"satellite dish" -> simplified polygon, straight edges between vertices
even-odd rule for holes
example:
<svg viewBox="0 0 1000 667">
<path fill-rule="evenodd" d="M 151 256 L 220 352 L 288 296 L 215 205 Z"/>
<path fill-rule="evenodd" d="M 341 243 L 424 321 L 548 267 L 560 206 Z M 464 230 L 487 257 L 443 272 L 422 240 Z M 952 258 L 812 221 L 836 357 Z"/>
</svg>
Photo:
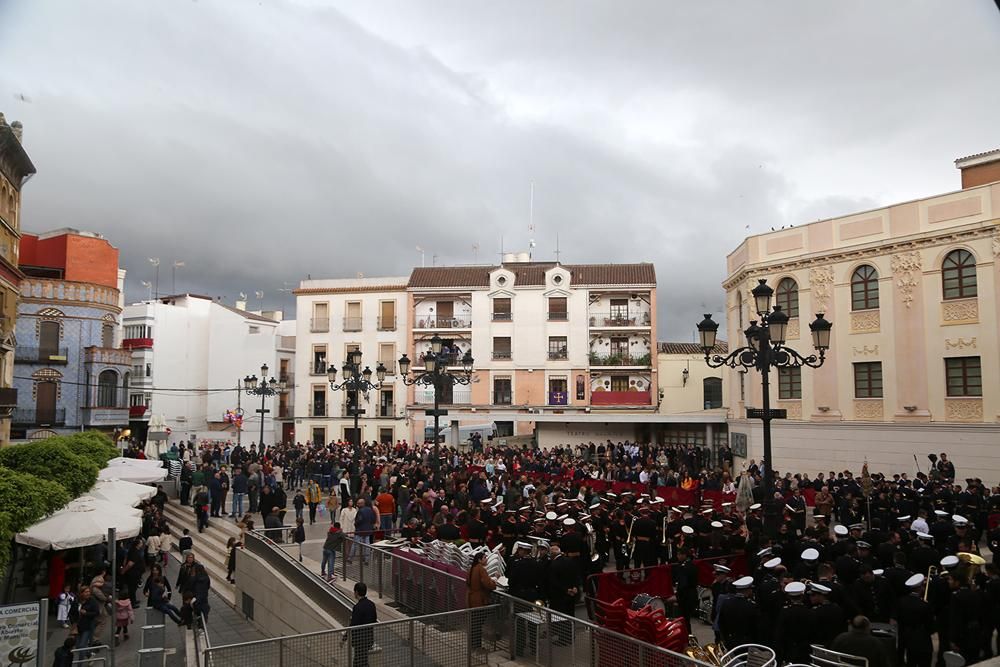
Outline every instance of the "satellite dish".
<svg viewBox="0 0 1000 667">
<path fill-rule="evenodd" d="M 246 293 L 240 292 L 239 295 L 240 300 L 246 300 L 247 298 L 247 297 Z"/>
</svg>

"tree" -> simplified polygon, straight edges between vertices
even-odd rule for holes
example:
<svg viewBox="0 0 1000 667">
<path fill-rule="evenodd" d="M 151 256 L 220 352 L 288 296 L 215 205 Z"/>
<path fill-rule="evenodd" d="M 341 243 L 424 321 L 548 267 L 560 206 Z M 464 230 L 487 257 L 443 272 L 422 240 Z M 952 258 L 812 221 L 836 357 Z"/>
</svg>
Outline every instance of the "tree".
<svg viewBox="0 0 1000 667">
<path fill-rule="evenodd" d="M 50 438 L 46 441 L 54 441 L 64 443 L 72 452 L 88 459 L 101 468 L 105 467 L 109 460 L 119 455 L 118 449 L 114 445 L 109 437 L 97 431 L 86 431 L 80 433 Z"/>
<path fill-rule="evenodd" d="M 98 476 L 99 466 L 91 460 L 73 452 L 68 445 L 56 438 L 10 446 L 0 449 L 0 465 L 16 471 L 32 474 L 44 479 L 51 480 L 63 486 L 72 498 L 78 497 L 94 486 Z"/>
<path fill-rule="evenodd" d="M 67 504 L 71 498 L 68 492 L 62 485 L 31 474 L 0 467 L 0 507 L 9 516 L 11 533 L 22 532 L 42 518 L 54 512 Z"/>
</svg>

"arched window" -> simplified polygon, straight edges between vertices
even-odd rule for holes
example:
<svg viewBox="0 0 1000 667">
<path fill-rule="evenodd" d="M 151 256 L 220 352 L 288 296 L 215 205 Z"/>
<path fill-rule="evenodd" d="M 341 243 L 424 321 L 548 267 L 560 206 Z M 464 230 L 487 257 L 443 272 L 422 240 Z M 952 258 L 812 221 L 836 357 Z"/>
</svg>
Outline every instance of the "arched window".
<svg viewBox="0 0 1000 667">
<path fill-rule="evenodd" d="M 977 284 L 976 261 L 972 254 L 962 248 L 949 252 L 945 258 L 942 266 L 943 298 L 948 299 L 969 298 L 977 296 Z"/>
<path fill-rule="evenodd" d="M 105 370 L 100 373 L 98 381 L 97 407 L 115 407 L 118 384 L 118 376 L 116 372 L 112 370 Z"/>
<path fill-rule="evenodd" d="M 862 265 L 855 270 L 851 279 L 852 310 L 860 310 L 877 309 L 879 305 L 879 291 L 877 271 L 871 265 Z"/>
<path fill-rule="evenodd" d="M 710 409 L 721 408 L 723 403 L 722 394 L 722 382 L 721 378 L 711 377 L 703 379 L 703 387 L 704 409 Z"/>
<path fill-rule="evenodd" d="M 775 296 L 776 305 L 780 307 L 789 317 L 798 317 L 799 313 L 799 308 L 798 289 L 796 281 L 791 278 L 784 278 L 778 284 Z"/>
</svg>

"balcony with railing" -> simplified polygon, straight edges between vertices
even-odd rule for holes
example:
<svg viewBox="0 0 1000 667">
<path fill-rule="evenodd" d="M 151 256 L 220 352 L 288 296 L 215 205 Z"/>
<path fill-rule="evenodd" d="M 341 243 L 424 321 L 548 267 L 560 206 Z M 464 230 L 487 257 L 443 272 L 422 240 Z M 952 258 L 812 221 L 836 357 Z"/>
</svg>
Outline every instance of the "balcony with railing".
<svg viewBox="0 0 1000 667">
<path fill-rule="evenodd" d="M 138 349 L 153 349 L 153 338 L 126 338 L 122 340 L 122 348 L 131 350 Z"/>
<path fill-rule="evenodd" d="M 64 347 L 54 348 L 42 348 L 35 346 L 17 346 L 15 350 L 15 362 L 52 365 L 55 364 L 63 365 L 68 363 L 68 348 Z"/>
<path fill-rule="evenodd" d="M 310 403 L 309 410 L 309 417 L 324 417 L 328 416 L 328 407 L 326 403 L 312 402 L 314 403 Z"/>
<path fill-rule="evenodd" d="M 512 359 L 512 354 L 510 350 L 493 350 L 492 355 L 492 360 L 503 360 L 508 361 Z"/>
<path fill-rule="evenodd" d="M 493 405 L 512 405 L 512 400 L 513 396 L 511 391 L 500 391 L 493 393 L 492 402 Z"/>
<path fill-rule="evenodd" d="M 130 416 L 131 407 L 124 405 L 118 405 L 114 406 L 88 406 L 82 408 L 82 417 L 84 426 L 123 426 L 127 424 Z"/>
<path fill-rule="evenodd" d="M 471 317 L 451 317 L 437 318 L 430 316 L 417 319 L 414 324 L 414 329 L 423 330 L 428 330 L 443 329 L 447 330 L 464 329 L 470 329 L 472 325 Z"/>
<path fill-rule="evenodd" d="M 377 319 L 377 329 L 380 331 L 395 331 L 397 327 L 397 318 L 394 316 L 379 316 Z"/>
<path fill-rule="evenodd" d="M 310 375 L 319 376 L 326 375 L 328 367 L 325 361 L 314 360 L 310 367 Z"/>
<path fill-rule="evenodd" d="M 619 310 L 608 312 L 589 312 L 589 322 L 590 328 L 611 329 L 636 328 L 648 328 L 651 324 L 650 312 L 646 310 Z"/>
<path fill-rule="evenodd" d="M 288 372 L 284 373 L 280 373 L 277 378 L 280 383 L 284 383 L 288 388 L 293 388 L 295 385 L 295 376 L 293 372 Z"/>
<path fill-rule="evenodd" d="M 590 367 L 649 367 L 651 363 L 651 354 L 638 355 L 634 355 L 615 353 L 604 355 L 596 353 L 591 353 L 589 359 Z"/>
<path fill-rule="evenodd" d="M 91 364 L 127 366 L 132 366 L 132 356 L 130 350 L 92 346 L 84 348 L 84 364 Z"/>
<path fill-rule="evenodd" d="M 38 410 L 34 408 L 16 408 L 13 412 L 11 417 L 13 425 L 34 426 L 60 426 L 65 425 L 65 416 L 66 412 L 65 408 L 57 408 L 49 410 Z"/>
<path fill-rule="evenodd" d="M 330 324 L 330 318 L 326 317 L 322 318 L 310 318 L 310 332 L 315 333 L 322 333 L 329 332 Z"/>
<path fill-rule="evenodd" d="M 395 403 L 380 403 L 376 411 L 376 417 L 381 418 L 396 418 Z"/>
<path fill-rule="evenodd" d="M 555 406 L 565 406 L 569 404 L 568 392 L 564 391 L 550 391 L 547 396 L 548 400 L 548 405 Z"/>
<path fill-rule="evenodd" d="M 279 405 L 277 412 L 277 419 L 294 419 L 294 405 Z"/>
<path fill-rule="evenodd" d="M 652 404 L 652 393 L 649 391 L 593 391 L 591 395 L 591 405 L 596 406 L 648 406 Z"/>
<path fill-rule="evenodd" d="M 565 347 L 561 349 L 553 350 L 548 350 L 548 360 L 564 360 L 568 359 L 568 351 Z"/>
<path fill-rule="evenodd" d="M 129 407 L 129 417 L 132 419 L 136 419 L 141 418 L 145 415 L 149 408 L 145 405 L 133 405 Z"/>
<path fill-rule="evenodd" d="M 496 321 L 500 322 L 507 321 L 512 321 L 512 313 L 509 311 L 504 311 L 500 312 L 492 312 L 492 321 Z"/>
<path fill-rule="evenodd" d="M 467 405 L 471 404 L 471 389 L 467 387 L 456 387 L 452 389 L 450 400 L 445 400 L 447 396 L 443 397 L 440 403 L 442 405 Z M 434 404 L 434 389 L 421 387 L 415 391 L 415 402 L 418 404 Z"/>
<path fill-rule="evenodd" d="M 347 316 L 343 318 L 343 331 L 348 332 L 357 332 L 362 331 L 362 317 L 358 316 Z"/>
</svg>

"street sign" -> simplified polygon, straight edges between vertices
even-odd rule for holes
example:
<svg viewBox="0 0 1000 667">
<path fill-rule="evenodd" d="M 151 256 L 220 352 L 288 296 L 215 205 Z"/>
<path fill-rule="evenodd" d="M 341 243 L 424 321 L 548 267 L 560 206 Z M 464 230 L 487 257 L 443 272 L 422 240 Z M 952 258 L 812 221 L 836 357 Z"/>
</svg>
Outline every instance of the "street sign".
<svg viewBox="0 0 1000 667">
<path fill-rule="evenodd" d="M 751 408 L 746 408 L 746 415 L 748 419 L 787 419 L 787 409 L 771 409 L 767 411 L 763 409 Z"/>
<path fill-rule="evenodd" d="M 362 408 L 358 408 L 348 407 L 347 412 L 349 416 L 353 416 L 356 414 L 360 416 L 365 414 L 366 410 Z"/>
<path fill-rule="evenodd" d="M 448 415 L 448 410 L 440 409 L 436 411 L 432 409 L 425 410 L 425 416 L 444 416 Z"/>
</svg>

